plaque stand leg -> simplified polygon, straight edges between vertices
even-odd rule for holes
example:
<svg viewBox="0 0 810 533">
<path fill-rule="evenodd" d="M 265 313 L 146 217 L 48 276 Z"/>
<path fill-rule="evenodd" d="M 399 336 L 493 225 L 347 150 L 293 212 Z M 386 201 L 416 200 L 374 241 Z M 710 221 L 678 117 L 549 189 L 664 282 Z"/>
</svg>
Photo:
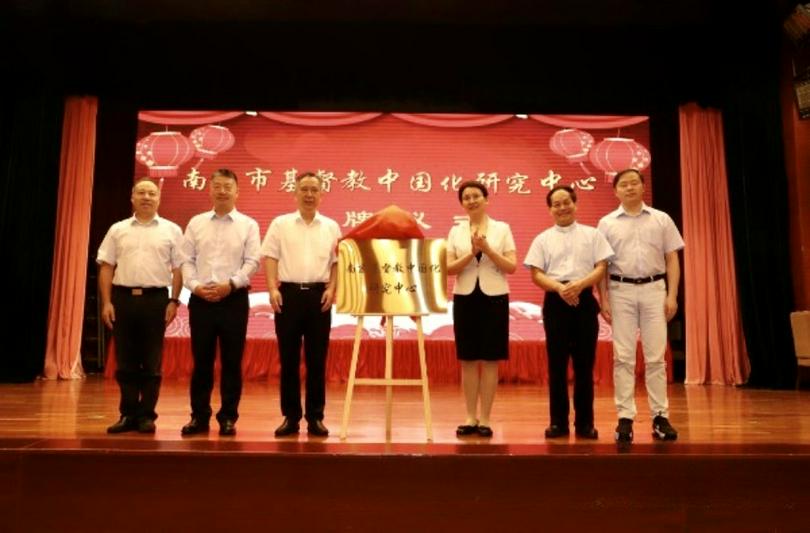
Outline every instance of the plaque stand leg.
<svg viewBox="0 0 810 533">
<path fill-rule="evenodd" d="M 356 378 L 356 371 L 362 337 L 364 316 L 358 316 L 346 394 L 340 436 L 341 440 L 346 440 L 351 409 L 352 396 L 355 385 L 386 386 L 386 424 L 385 428 L 386 440 L 391 440 L 392 430 L 393 386 L 421 386 L 422 390 L 427 442 L 433 441 L 429 386 L 427 372 L 426 356 L 421 316 L 413 317 L 417 327 L 417 339 L 420 369 L 420 379 L 393 379 L 393 315 L 385 315 L 386 322 L 385 357 L 384 378 Z"/>
</svg>

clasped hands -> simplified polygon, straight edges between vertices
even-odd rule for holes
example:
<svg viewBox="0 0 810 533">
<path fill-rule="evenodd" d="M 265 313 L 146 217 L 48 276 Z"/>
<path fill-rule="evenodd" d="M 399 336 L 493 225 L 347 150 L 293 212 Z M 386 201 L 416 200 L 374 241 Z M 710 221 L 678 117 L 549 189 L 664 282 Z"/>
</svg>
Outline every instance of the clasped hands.
<svg viewBox="0 0 810 533">
<path fill-rule="evenodd" d="M 232 292 L 232 288 L 229 282 L 220 283 L 210 282 L 204 285 L 198 285 L 194 290 L 195 295 L 209 302 L 217 302 L 228 296 Z"/>
<path fill-rule="evenodd" d="M 487 240 L 485 235 L 481 235 L 476 232 L 471 235 L 471 241 L 472 253 L 474 257 L 477 253 L 482 252 L 487 255 L 491 252 L 491 248 Z"/>
<path fill-rule="evenodd" d="M 556 291 L 563 300 L 570 306 L 577 306 L 579 303 L 579 295 L 583 289 L 581 281 L 572 281 L 567 283 L 563 283 L 557 282 Z"/>
</svg>

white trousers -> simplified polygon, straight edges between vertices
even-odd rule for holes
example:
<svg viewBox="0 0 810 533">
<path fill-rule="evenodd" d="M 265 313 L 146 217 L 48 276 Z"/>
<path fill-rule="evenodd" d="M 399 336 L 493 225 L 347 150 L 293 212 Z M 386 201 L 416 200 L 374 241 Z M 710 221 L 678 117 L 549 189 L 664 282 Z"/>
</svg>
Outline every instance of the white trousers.
<svg viewBox="0 0 810 533">
<path fill-rule="evenodd" d="M 635 402 L 635 372 L 638 332 L 640 331 L 645 367 L 645 381 L 650 409 L 653 416 L 668 416 L 668 407 L 665 354 L 667 337 L 667 326 L 664 307 L 666 296 L 666 286 L 664 280 L 638 285 L 610 280 L 609 285 L 609 296 L 612 318 L 614 357 L 614 395 L 619 418 L 634 419 L 637 412 Z"/>
</svg>

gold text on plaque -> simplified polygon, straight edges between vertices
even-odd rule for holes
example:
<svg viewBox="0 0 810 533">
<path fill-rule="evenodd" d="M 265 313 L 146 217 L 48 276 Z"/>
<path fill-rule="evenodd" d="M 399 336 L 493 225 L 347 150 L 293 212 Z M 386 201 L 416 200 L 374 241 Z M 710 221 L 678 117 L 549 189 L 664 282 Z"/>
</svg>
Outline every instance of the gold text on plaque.
<svg viewBox="0 0 810 533">
<path fill-rule="evenodd" d="M 446 245 L 445 239 L 371 239 L 359 240 L 347 239 L 339 243 L 338 261 L 337 312 L 350 314 L 395 315 L 415 315 L 447 312 L 446 290 L 447 286 L 445 249 Z"/>
</svg>

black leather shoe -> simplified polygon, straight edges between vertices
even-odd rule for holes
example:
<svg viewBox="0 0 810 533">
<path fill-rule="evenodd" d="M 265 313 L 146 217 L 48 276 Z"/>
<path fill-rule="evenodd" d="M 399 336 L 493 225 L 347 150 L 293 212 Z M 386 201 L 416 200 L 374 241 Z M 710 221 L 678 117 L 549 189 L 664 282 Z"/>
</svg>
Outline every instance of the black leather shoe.
<svg viewBox="0 0 810 533">
<path fill-rule="evenodd" d="M 149 419 L 141 419 L 138 423 L 137 431 L 140 433 L 149 434 L 154 434 L 156 430 L 156 426 L 153 420 Z"/>
<path fill-rule="evenodd" d="M 219 435 L 224 436 L 232 436 L 236 435 L 235 421 L 231 420 L 225 420 L 220 422 L 220 426 Z"/>
<path fill-rule="evenodd" d="M 594 426 L 590 426 L 583 428 L 576 428 L 575 434 L 577 438 L 594 440 L 598 439 L 598 431 Z"/>
<path fill-rule="evenodd" d="M 320 437 L 325 437 L 329 435 L 329 431 L 326 427 L 321 420 L 308 421 L 307 432 L 310 435 Z"/>
<path fill-rule="evenodd" d="M 568 426 L 562 426 L 554 424 L 545 429 L 545 438 L 550 439 L 554 438 L 567 437 L 570 433 Z"/>
<path fill-rule="evenodd" d="M 204 421 L 196 417 L 192 417 L 188 424 L 182 427 L 181 431 L 181 435 L 186 436 L 203 433 L 207 433 L 209 430 L 209 422 L 206 420 Z"/>
<path fill-rule="evenodd" d="M 667 418 L 659 415 L 654 418 L 652 426 L 653 428 L 653 437 L 657 440 L 677 440 L 678 434 L 674 427 L 672 426 Z"/>
<path fill-rule="evenodd" d="M 478 425 L 477 423 L 473 425 L 459 425 L 456 430 L 456 437 L 462 437 L 476 435 L 478 434 Z"/>
<path fill-rule="evenodd" d="M 138 422 L 135 417 L 125 416 L 121 416 L 119 420 L 114 424 L 110 426 L 106 430 L 108 434 L 115 434 L 133 431 L 136 431 L 138 428 Z"/>
<path fill-rule="evenodd" d="M 493 432 L 491 428 L 489 426 L 479 425 L 477 428 L 477 434 L 481 437 L 490 438 L 493 436 Z"/>
<path fill-rule="evenodd" d="M 633 432 L 633 420 L 628 418 L 621 418 L 618 420 L 618 424 L 615 431 L 615 438 L 616 442 L 621 443 L 632 443 L 634 435 Z"/>
<path fill-rule="evenodd" d="M 297 421 L 294 422 L 289 419 L 285 417 L 281 425 L 276 429 L 274 433 L 276 437 L 283 437 L 299 433 L 299 422 Z"/>
</svg>

